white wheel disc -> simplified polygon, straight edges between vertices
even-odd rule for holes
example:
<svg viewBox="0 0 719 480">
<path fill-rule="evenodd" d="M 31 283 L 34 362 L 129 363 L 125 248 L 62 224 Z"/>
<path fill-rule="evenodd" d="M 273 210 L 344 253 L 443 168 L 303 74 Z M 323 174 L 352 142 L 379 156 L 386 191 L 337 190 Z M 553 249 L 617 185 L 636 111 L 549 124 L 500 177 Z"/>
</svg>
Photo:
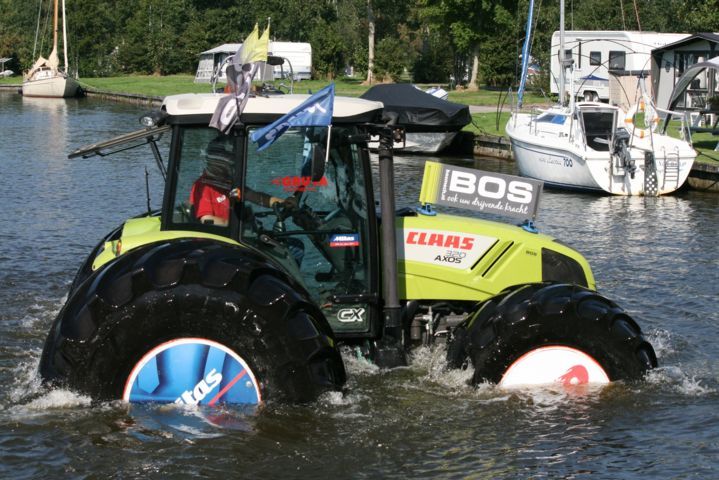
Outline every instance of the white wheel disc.
<svg viewBox="0 0 719 480">
<path fill-rule="evenodd" d="M 604 384 L 609 383 L 608 375 L 595 359 L 579 350 L 563 346 L 547 346 L 532 350 L 515 361 L 506 371 L 499 385 L 506 388 L 530 385 L 539 385 L 556 384 L 568 386 L 591 383 L 596 384 Z"/>
</svg>

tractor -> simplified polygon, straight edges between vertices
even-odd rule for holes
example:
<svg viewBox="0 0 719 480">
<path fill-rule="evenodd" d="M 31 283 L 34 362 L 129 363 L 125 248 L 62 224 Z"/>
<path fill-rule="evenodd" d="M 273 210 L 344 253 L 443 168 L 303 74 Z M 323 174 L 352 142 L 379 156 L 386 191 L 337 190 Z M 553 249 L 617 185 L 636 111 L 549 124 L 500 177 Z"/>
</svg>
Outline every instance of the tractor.
<svg viewBox="0 0 719 480">
<path fill-rule="evenodd" d="M 161 108 L 141 117 L 142 130 L 75 150 L 69 158 L 105 155 L 148 144 L 165 183 L 161 210 L 148 211 L 127 220 L 102 238 L 75 274 L 66 302 L 53 323 L 44 346 L 39 369 L 43 382 L 91 395 L 94 399 L 205 405 L 259 405 L 266 402 L 310 402 L 324 392 L 341 390 L 347 378 L 342 355 L 346 348 L 387 369 L 406 364 L 408 351 L 423 345 L 445 344 L 448 368 L 473 368 L 472 383 L 492 382 L 504 387 L 558 382 L 567 385 L 637 380 L 657 364 L 655 353 L 635 321 L 615 303 L 599 294 L 588 262 L 574 248 L 530 228 L 477 218 L 438 213 L 430 208 L 396 208 L 392 147 L 402 136 L 402 126 L 383 116 L 382 103 L 336 96 L 331 127 L 293 127 L 260 152 L 250 138 L 254 132 L 306 101 L 307 95 L 258 95 L 249 99 L 236 125 L 225 135 L 207 126 L 220 98 L 220 94 L 185 94 L 166 97 Z M 372 162 L 378 162 L 379 198 L 375 198 Z M 157 142 L 164 136 L 171 137 L 166 160 Z M 371 158 L 368 142 L 379 138 L 377 161 Z"/>
</svg>

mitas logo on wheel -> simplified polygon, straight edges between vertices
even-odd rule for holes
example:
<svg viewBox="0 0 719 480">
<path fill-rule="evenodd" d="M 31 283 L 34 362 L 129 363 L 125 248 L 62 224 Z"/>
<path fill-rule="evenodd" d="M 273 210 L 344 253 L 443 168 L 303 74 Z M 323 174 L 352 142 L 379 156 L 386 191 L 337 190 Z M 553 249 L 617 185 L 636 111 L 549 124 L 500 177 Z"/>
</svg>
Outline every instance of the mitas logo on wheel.
<svg viewBox="0 0 719 480">
<path fill-rule="evenodd" d="M 200 338 L 178 338 L 159 345 L 147 352 L 135 365 L 127 379 L 123 393 L 123 399 L 128 402 L 137 403 L 145 402 L 164 403 L 172 403 L 191 406 L 202 405 L 212 406 L 223 403 L 228 404 L 257 405 L 262 401 L 259 383 L 246 361 L 235 352 L 226 346 L 212 340 Z"/>
<path fill-rule="evenodd" d="M 200 402 L 222 382 L 222 374 L 217 372 L 216 369 L 212 369 L 207 375 L 207 376 L 198 383 L 192 391 L 186 390 L 176 399 L 174 403 L 179 404 L 196 405 Z"/>
</svg>

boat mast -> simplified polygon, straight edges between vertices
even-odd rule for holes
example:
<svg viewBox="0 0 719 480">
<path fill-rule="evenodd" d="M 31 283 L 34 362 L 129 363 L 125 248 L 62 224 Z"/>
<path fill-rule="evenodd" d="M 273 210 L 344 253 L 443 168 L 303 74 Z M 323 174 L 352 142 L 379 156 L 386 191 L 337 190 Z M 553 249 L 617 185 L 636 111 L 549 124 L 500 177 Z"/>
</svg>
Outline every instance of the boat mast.
<svg viewBox="0 0 719 480">
<path fill-rule="evenodd" d="M 525 39 L 522 52 L 522 66 L 520 84 L 518 91 L 518 101 L 517 108 L 521 109 L 523 102 L 523 96 L 525 91 L 529 60 L 530 52 L 529 53 L 531 42 L 531 33 L 534 0 L 530 0 L 528 17 L 525 32 Z"/>
<path fill-rule="evenodd" d="M 53 27 L 53 48 L 50 54 L 48 59 L 50 66 L 53 71 L 57 71 L 59 66 L 59 61 L 57 53 L 58 33 L 58 0 L 54 0 Z"/>
<path fill-rule="evenodd" d="M 54 4 L 53 25 L 53 50 L 56 50 L 58 41 L 58 0 L 54 0 Z"/>
<path fill-rule="evenodd" d="M 565 87 L 565 57 L 564 34 L 564 11 L 565 5 L 564 0 L 560 0 L 560 35 L 559 58 L 560 71 L 559 72 L 559 101 L 561 106 L 565 105 L 564 93 Z"/>
<path fill-rule="evenodd" d="M 67 43 L 66 22 L 65 0 L 62 0 L 62 7 L 63 29 L 63 38 L 64 60 L 64 70 L 66 74 L 69 74 L 68 57 Z"/>
</svg>

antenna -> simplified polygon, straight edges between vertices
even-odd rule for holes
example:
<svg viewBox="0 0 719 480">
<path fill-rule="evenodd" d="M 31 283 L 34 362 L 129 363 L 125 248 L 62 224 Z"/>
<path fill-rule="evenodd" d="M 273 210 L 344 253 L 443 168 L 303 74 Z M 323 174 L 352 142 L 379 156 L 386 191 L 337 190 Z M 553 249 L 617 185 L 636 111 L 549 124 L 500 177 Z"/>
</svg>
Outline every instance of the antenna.
<svg viewBox="0 0 719 480">
<path fill-rule="evenodd" d="M 149 173 L 147 168 L 145 165 L 145 178 L 146 190 L 147 208 L 148 216 L 150 216 L 152 212 L 151 211 L 150 191 L 149 184 Z"/>
</svg>

